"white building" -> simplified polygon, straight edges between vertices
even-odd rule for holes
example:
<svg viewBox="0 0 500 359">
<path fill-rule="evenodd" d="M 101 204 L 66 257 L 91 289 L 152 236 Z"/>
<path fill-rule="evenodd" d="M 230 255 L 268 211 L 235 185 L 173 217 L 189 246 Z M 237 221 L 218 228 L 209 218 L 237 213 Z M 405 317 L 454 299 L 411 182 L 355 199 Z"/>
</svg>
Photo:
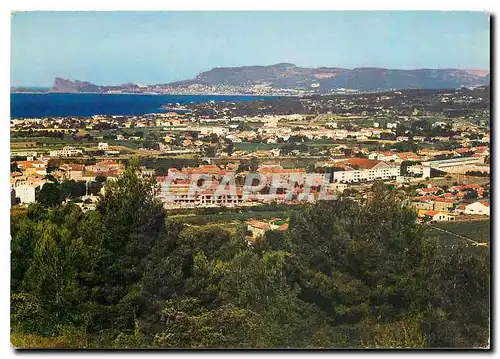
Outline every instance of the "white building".
<svg viewBox="0 0 500 359">
<path fill-rule="evenodd" d="M 23 184 L 16 187 L 15 188 L 15 196 L 20 199 L 20 203 L 23 204 L 32 203 L 36 202 L 36 195 L 38 191 L 39 186 L 35 186 Z"/>
<path fill-rule="evenodd" d="M 328 187 L 329 187 L 329 190 L 333 193 L 343 193 L 345 189 L 349 188 L 347 184 L 339 183 L 330 183 Z"/>
<path fill-rule="evenodd" d="M 400 161 L 400 159 L 397 154 L 392 152 L 378 151 L 374 151 L 369 154 L 368 158 L 371 159 L 382 161 L 396 161 L 394 162 Z"/>
<path fill-rule="evenodd" d="M 479 201 L 475 202 L 465 206 L 465 210 L 464 213 L 469 214 L 481 215 L 485 215 L 490 216 L 490 207 L 488 202 L 484 201 Z"/>
<path fill-rule="evenodd" d="M 22 157 L 31 157 L 36 158 L 37 156 L 37 152 L 35 151 L 22 151 L 18 152 L 11 152 L 11 157 L 17 156 Z"/>
<path fill-rule="evenodd" d="M 49 156 L 52 157 L 67 157 L 78 156 L 83 154 L 83 151 L 70 146 L 66 146 L 61 150 L 54 150 L 49 152 Z"/>
<path fill-rule="evenodd" d="M 423 170 L 423 178 L 431 177 L 431 168 L 444 172 L 451 173 L 464 173 L 471 170 L 476 168 L 478 164 L 484 164 L 484 158 L 478 157 L 461 157 L 459 158 L 422 162 Z"/>
<path fill-rule="evenodd" d="M 421 165 L 411 165 L 407 167 L 407 172 L 410 174 L 418 176 L 423 176 L 423 166 Z"/>
<path fill-rule="evenodd" d="M 198 127 L 194 127 L 186 128 L 188 129 L 186 130 L 199 132 L 200 134 L 204 136 L 208 135 L 215 134 L 219 136 L 226 135 L 229 131 L 229 129 L 225 127 L 217 126 L 196 126 Z"/>
<path fill-rule="evenodd" d="M 274 148 L 276 149 L 272 149 L 268 151 L 272 153 L 274 157 L 279 157 L 280 155 L 280 151 L 282 151 L 278 148 Z"/>
<path fill-rule="evenodd" d="M 391 179 L 395 180 L 400 174 L 400 165 L 381 161 L 358 158 L 352 158 L 345 163 L 340 165 L 346 170 L 342 171 L 337 171 L 333 173 L 334 182 L 348 183 L 352 183 L 364 181 L 386 180 Z"/>
<path fill-rule="evenodd" d="M 262 237 L 268 229 L 269 230 L 270 230 L 270 226 L 268 223 L 256 220 L 250 220 L 248 221 L 247 222 L 247 230 L 252 233 L 253 238 L 254 237 Z"/>
<path fill-rule="evenodd" d="M 107 142 L 99 142 L 98 145 L 98 149 L 101 150 L 106 150 L 110 147 L 109 146 Z"/>
<path fill-rule="evenodd" d="M 434 211 L 432 209 L 431 211 L 427 211 L 423 213 L 424 215 L 425 216 L 429 218 L 433 221 L 453 221 L 455 220 L 455 216 L 451 215 L 450 214 L 438 211 Z"/>
</svg>

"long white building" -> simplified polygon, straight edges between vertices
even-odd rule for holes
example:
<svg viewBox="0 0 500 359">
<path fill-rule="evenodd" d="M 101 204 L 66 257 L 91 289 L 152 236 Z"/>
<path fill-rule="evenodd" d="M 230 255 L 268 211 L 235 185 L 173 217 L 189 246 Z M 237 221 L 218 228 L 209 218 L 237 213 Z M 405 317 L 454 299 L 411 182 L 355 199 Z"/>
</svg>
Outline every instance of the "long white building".
<svg viewBox="0 0 500 359">
<path fill-rule="evenodd" d="M 67 157 L 78 156 L 83 154 L 83 151 L 70 146 L 66 146 L 61 150 L 54 150 L 49 152 L 49 156 L 52 157 Z"/>
<path fill-rule="evenodd" d="M 383 180 L 396 179 L 401 173 L 400 165 L 395 163 L 389 163 L 381 161 L 362 158 L 351 158 L 346 161 L 339 163 L 336 166 L 344 169 L 333 173 L 333 182 L 346 183 L 369 182 L 377 180 Z"/>
</svg>

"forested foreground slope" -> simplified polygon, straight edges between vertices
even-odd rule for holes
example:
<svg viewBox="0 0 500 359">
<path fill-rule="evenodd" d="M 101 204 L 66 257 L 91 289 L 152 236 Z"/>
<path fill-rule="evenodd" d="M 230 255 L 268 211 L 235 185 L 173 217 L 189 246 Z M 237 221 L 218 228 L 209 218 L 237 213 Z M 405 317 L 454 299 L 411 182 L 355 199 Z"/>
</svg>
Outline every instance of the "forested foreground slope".
<svg viewBox="0 0 500 359">
<path fill-rule="evenodd" d="M 316 203 L 291 218 L 288 232 L 270 232 L 253 246 L 247 245 L 243 228 L 235 233 L 217 225 L 191 226 L 169 219 L 159 202 L 154 199 L 151 185 L 137 178 L 132 165 L 117 182 L 108 184 L 107 191 L 96 210 L 84 213 L 75 204 L 49 208 L 32 204 L 26 212 L 12 215 L 11 329 L 11 343 L 17 347 L 71 348 L 331 348 L 400 347 L 411 348 L 434 347 L 486 347 L 489 343 L 489 307 L 490 259 L 487 247 L 480 256 L 472 256 L 464 249 L 442 252 L 416 222 L 416 214 L 397 193 L 374 188 L 374 195 L 370 203 L 358 203 L 348 199 Z"/>
</svg>

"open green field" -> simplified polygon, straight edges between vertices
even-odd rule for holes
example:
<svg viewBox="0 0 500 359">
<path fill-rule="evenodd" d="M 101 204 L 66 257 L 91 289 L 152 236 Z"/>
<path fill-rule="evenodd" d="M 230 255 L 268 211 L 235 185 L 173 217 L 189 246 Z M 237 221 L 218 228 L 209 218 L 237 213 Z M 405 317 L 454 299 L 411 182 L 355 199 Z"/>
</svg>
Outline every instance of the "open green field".
<svg viewBox="0 0 500 359">
<path fill-rule="evenodd" d="M 137 149 L 141 148 L 144 142 L 145 141 L 139 140 L 107 140 L 104 142 L 106 142 L 111 146 L 115 145 L 122 146 L 133 149 Z"/>
<path fill-rule="evenodd" d="M 275 158 L 257 158 L 259 165 L 272 163 L 273 164 L 278 164 L 285 168 L 305 168 L 308 166 L 314 165 L 318 162 L 319 158 L 315 157 L 287 156 L 282 156 Z M 218 158 L 216 159 L 212 159 L 212 163 L 220 166 L 225 164 L 234 162 L 240 160 L 240 158 Z M 245 161 L 251 161 L 248 157 Z"/>
<path fill-rule="evenodd" d="M 351 142 L 344 140 L 320 139 L 316 140 L 312 140 L 301 143 L 308 147 L 314 148 L 315 147 L 323 147 L 325 148 L 348 144 L 353 145 L 357 145 L 362 148 L 374 149 L 380 147 L 380 143 L 376 141 L 351 141 Z M 235 150 L 249 151 L 268 150 L 275 148 L 280 148 L 289 144 L 285 143 L 277 143 L 275 144 L 242 142 L 240 143 L 234 143 Z"/>
<path fill-rule="evenodd" d="M 28 138 L 11 138 L 11 144 L 13 148 L 17 148 L 16 143 L 29 142 L 35 142 L 39 144 L 37 148 L 43 147 L 47 147 L 51 149 L 59 149 L 65 146 L 84 147 L 97 147 L 98 143 L 103 141 L 95 140 L 90 141 L 84 140 L 76 141 L 70 138 L 64 139 L 55 138 L 51 137 L 32 137 Z M 135 150 L 142 147 L 144 140 L 103 140 L 111 145 L 117 145 L 126 147 Z"/>
<path fill-rule="evenodd" d="M 448 222 L 435 223 L 431 225 L 448 231 L 471 239 L 478 242 L 490 242 L 490 220 L 480 220 L 478 221 L 470 221 Z M 429 232 L 444 241 L 466 241 L 455 236 L 430 228 L 429 227 Z"/>
<path fill-rule="evenodd" d="M 427 235 L 438 239 L 440 247 L 446 251 L 452 251 L 459 247 L 465 247 L 467 252 L 479 257 L 488 256 L 490 252 L 490 247 L 477 246 L 477 247 L 467 240 L 448 233 L 443 232 L 431 227 L 432 226 L 443 229 L 448 231 L 468 238 L 474 241 L 490 243 L 490 220 L 480 220 L 476 221 L 444 222 L 427 225 Z"/>
<path fill-rule="evenodd" d="M 172 216 L 171 219 L 182 219 L 183 223 L 196 224 L 223 223 L 225 224 L 233 222 L 232 224 L 242 223 L 247 220 L 252 219 L 262 220 L 274 218 L 289 218 L 293 211 L 292 209 L 288 211 L 278 212 L 274 211 L 262 212 L 231 213 L 222 214 L 202 215 L 189 216 L 187 215 Z"/>
<path fill-rule="evenodd" d="M 21 142 L 37 142 L 43 144 L 51 145 L 56 144 L 64 144 L 68 145 L 77 143 L 72 139 L 70 138 L 66 139 L 62 139 L 54 137 L 12 137 L 11 140 L 12 143 Z"/>
<path fill-rule="evenodd" d="M 256 143 L 242 142 L 240 143 L 234 143 L 235 149 L 233 150 L 238 151 L 252 151 L 269 150 L 275 148 L 283 147 L 281 146 L 284 144 L 270 144 Z"/>
<path fill-rule="evenodd" d="M 300 205 L 293 206 L 291 205 L 275 208 L 243 207 L 232 209 L 226 209 L 227 212 L 206 214 L 189 213 L 189 210 L 183 210 L 181 214 L 177 214 L 169 215 L 168 218 L 174 220 L 181 220 L 186 223 L 193 224 L 223 223 L 226 225 L 237 225 L 242 223 L 249 219 L 257 219 L 263 220 L 275 218 L 288 218 L 300 208 Z"/>
</svg>

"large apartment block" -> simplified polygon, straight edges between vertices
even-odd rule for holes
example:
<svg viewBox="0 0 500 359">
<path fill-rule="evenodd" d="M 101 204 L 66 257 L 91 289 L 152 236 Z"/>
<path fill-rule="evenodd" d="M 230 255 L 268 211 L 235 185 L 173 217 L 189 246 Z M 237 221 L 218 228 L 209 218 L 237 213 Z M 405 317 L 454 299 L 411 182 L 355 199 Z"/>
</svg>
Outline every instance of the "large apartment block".
<svg viewBox="0 0 500 359">
<path fill-rule="evenodd" d="M 383 180 L 396 179 L 400 174 L 400 165 L 395 163 L 389 163 L 377 160 L 373 160 L 362 158 L 351 158 L 346 161 L 335 165 L 343 169 L 333 173 L 334 182 L 346 183 L 367 182 L 378 180 Z"/>
</svg>

